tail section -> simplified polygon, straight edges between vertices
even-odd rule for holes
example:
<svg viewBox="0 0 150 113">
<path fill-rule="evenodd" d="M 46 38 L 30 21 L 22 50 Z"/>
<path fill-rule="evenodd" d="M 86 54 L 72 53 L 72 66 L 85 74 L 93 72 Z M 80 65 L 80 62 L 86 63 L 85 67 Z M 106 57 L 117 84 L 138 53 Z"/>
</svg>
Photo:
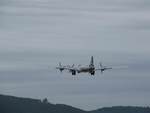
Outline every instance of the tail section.
<svg viewBox="0 0 150 113">
<path fill-rule="evenodd" d="M 89 73 L 92 75 L 96 74 L 95 73 L 94 60 L 93 56 L 92 55 L 89 67 Z"/>
<path fill-rule="evenodd" d="M 91 59 L 89 67 L 90 65 L 90 67 L 94 67 L 94 59 L 92 55 Z"/>
</svg>

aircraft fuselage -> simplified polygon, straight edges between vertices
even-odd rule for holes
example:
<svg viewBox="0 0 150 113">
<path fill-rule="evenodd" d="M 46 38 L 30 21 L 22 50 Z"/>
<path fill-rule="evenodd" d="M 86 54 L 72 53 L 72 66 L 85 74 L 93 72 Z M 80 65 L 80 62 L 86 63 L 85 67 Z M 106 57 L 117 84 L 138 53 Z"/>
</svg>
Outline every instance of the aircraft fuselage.
<svg viewBox="0 0 150 113">
<path fill-rule="evenodd" d="M 85 73 L 86 72 L 91 74 L 92 75 L 96 74 L 95 73 L 95 68 L 93 67 L 81 67 L 83 68 L 79 68 L 77 72 L 80 73 L 84 72 Z"/>
</svg>

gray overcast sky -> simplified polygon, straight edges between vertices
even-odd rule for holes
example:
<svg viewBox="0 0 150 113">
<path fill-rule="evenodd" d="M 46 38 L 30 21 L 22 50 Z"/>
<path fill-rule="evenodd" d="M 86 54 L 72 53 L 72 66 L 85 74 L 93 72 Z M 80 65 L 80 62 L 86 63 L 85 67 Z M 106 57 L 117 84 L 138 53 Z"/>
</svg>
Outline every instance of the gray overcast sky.
<svg viewBox="0 0 150 113">
<path fill-rule="evenodd" d="M 127 105 L 150 106 L 150 61 L 150 37 L 150 0 L 1 0 L 0 3 L 0 93 L 5 94 L 24 97 L 40 98 L 41 99 L 47 97 L 51 103 L 62 103 L 88 110 L 95 109 L 101 107 L 120 105 Z M 126 66 L 129 68 L 123 69 L 116 69 L 106 72 L 102 75 L 98 72 L 95 77 L 92 77 L 87 74 L 80 74 L 75 77 L 70 76 L 70 73 L 63 73 L 61 74 L 54 69 L 60 60 L 65 64 L 84 64 L 88 65 L 91 55 L 94 55 L 96 67 L 100 61 L 109 66 Z"/>
</svg>

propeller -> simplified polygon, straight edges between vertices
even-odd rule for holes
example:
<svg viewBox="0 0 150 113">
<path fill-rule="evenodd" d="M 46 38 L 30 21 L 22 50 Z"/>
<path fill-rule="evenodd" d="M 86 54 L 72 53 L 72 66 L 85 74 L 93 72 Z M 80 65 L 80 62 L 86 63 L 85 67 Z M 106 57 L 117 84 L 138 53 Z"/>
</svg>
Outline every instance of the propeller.
<svg viewBox="0 0 150 113">
<path fill-rule="evenodd" d="M 82 65 L 80 64 L 77 66 L 80 67 Z"/>
<path fill-rule="evenodd" d="M 104 68 L 103 67 L 102 63 L 100 61 L 99 66 L 100 64 L 100 69 Z"/>
<path fill-rule="evenodd" d="M 73 63 L 72 68 L 75 66 Z"/>
<path fill-rule="evenodd" d="M 59 63 L 59 67 L 56 67 L 56 69 L 59 69 L 62 74 L 63 69 L 64 70 L 62 65 L 60 61 Z"/>
<path fill-rule="evenodd" d="M 104 71 L 109 69 L 113 69 L 110 67 L 110 68 L 106 66 L 103 66 L 101 62 L 99 63 L 100 67 L 101 74 L 103 74 Z"/>
<path fill-rule="evenodd" d="M 61 62 L 59 62 L 59 67 L 62 67 Z"/>
</svg>

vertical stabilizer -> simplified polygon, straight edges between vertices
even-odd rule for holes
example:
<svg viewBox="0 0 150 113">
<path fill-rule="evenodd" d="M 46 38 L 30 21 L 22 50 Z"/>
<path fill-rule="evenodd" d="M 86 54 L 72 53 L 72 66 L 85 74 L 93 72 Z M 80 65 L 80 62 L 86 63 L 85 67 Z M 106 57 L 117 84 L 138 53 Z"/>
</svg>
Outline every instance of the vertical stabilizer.
<svg viewBox="0 0 150 113">
<path fill-rule="evenodd" d="M 92 55 L 91 57 L 90 66 L 92 66 L 93 68 L 94 64 L 94 59 Z"/>
</svg>

